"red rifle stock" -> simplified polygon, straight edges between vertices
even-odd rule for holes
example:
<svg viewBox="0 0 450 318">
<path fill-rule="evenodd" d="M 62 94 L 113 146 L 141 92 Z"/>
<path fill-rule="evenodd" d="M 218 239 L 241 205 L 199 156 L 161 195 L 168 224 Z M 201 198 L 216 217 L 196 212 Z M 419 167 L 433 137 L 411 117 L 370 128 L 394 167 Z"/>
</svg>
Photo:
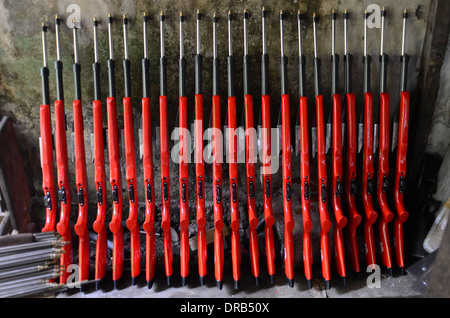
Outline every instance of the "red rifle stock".
<svg viewBox="0 0 450 318">
<path fill-rule="evenodd" d="M 58 58 L 55 63 L 56 75 L 57 99 L 54 103 L 55 107 L 55 140 L 57 172 L 58 195 L 60 203 L 60 219 L 56 226 L 58 232 L 64 240 L 69 243 L 64 246 L 64 252 L 61 256 L 61 264 L 64 268 L 63 274 L 60 278 L 60 283 L 65 283 L 70 274 L 67 271 L 69 265 L 72 264 L 72 234 L 69 223 L 70 219 L 71 203 L 71 198 L 68 159 L 67 146 L 65 112 L 64 108 L 63 75 L 63 65 L 59 55 L 59 33 L 60 19 L 56 15 L 55 22 L 55 32 L 57 35 L 57 52 Z"/>
<path fill-rule="evenodd" d="M 266 263 L 268 273 L 272 284 L 274 283 L 275 267 L 275 251 L 273 227 L 275 220 L 273 215 L 272 194 L 272 180 L 271 157 L 271 126 L 270 103 L 270 99 L 268 82 L 269 76 L 268 69 L 269 57 L 266 51 L 266 26 L 265 24 L 266 12 L 263 6 L 262 11 L 262 44 L 261 79 L 261 97 L 262 153 L 262 165 L 264 197 L 264 209 L 265 231 Z"/>
<path fill-rule="evenodd" d="M 179 181 L 180 189 L 179 187 L 180 201 L 180 266 L 182 281 L 189 275 L 189 206 L 188 183 L 188 157 L 189 153 L 188 144 L 188 123 L 187 114 L 188 110 L 187 105 L 187 96 L 179 97 L 179 126 L 180 130 L 179 137 L 180 146 L 179 153 L 180 160 L 179 167 Z"/>
<path fill-rule="evenodd" d="M 294 222 L 292 208 L 292 161 L 291 156 L 292 150 L 290 116 L 290 104 L 287 86 L 287 68 L 288 60 L 284 52 L 284 30 L 283 26 L 284 16 L 282 10 L 280 12 L 281 65 L 281 106 L 282 138 L 282 168 L 283 188 L 284 232 L 284 248 L 285 272 L 286 278 L 290 287 L 293 287 L 294 283 L 294 247 L 293 236 Z"/>
<path fill-rule="evenodd" d="M 352 270 L 357 273 L 361 272 L 359 257 L 358 240 L 356 231 L 362 220 L 362 218 L 357 209 L 355 200 L 356 188 L 356 179 L 357 173 L 356 166 L 357 144 L 356 119 L 355 108 L 355 95 L 351 93 L 346 94 L 346 95 L 347 137 L 347 159 L 346 198 L 348 210 L 348 215 L 347 238 L 349 246 L 348 252 L 349 258 L 349 263 Z"/>
<path fill-rule="evenodd" d="M 382 264 L 389 269 L 392 269 L 391 248 L 388 225 L 393 220 L 394 216 L 389 207 L 386 196 L 388 175 L 389 175 L 389 128 L 390 123 L 389 118 L 389 95 L 386 93 L 381 93 L 380 100 L 380 130 L 379 147 L 377 195 L 378 201 L 381 211 L 381 217 L 379 221 L 379 229 L 380 251 Z"/>
<path fill-rule="evenodd" d="M 333 173 L 332 188 L 332 201 L 336 222 L 334 230 L 334 242 L 336 257 L 336 270 L 339 275 L 344 278 L 346 277 L 345 252 L 343 229 L 347 223 L 347 219 L 343 214 L 341 202 L 343 193 L 341 181 L 343 177 L 342 160 L 342 121 L 341 96 L 338 94 L 333 94 L 333 117 L 332 154 L 332 169 Z"/>
<path fill-rule="evenodd" d="M 107 64 L 108 68 L 109 96 L 107 98 L 107 115 L 108 137 L 108 151 L 110 171 L 110 181 L 112 193 L 112 217 L 109 224 L 109 228 L 113 235 L 112 275 L 115 289 L 117 282 L 121 277 L 123 272 L 124 248 L 123 243 L 122 211 L 123 200 L 121 176 L 120 151 L 117 118 L 115 75 L 115 63 L 113 49 L 112 25 L 113 21 L 111 14 L 108 14 L 108 30 L 110 54 Z"/>
<path fill-rule="evenodd" d="M 373 97 L 371 92 L 366 92 L 364 100 L 365 101 L 364 108 L 364 135 L 363 158 L 363 183 L 362 188 L 363 202 L 365 213 L 364 232 L 365 246 L 366 262 L 368 266 L 376 265 L 376 258 L 375 253 L 376 249 L 375 244 L 375 240 L 372 226 L 376 221 L 378 215 L 373 206 L 372 196 L 374 188 L 373 183 L 374 174 L 373 161 Z"/>
<path fill-rule="evenodd" d="M 204 145 L 203 140 L 204 127 L 203 120 L 203 104 L 202 81 L 202 59 L 200 43 L 200 25 L 201 15 L 199 11 L 197 11 L 197 53 L 195 59 L 195 120 L 194 124 L 195 134 L 195 159 L 196 181 L 197 194 L 196 197 L 196 205 L 197 213 L 196 218 L 197 222 L 198 248 L 198 269 L 200 284 L 202 285 L 207 272 L 207 254 L 206 231 L 205 191 L 205 166 L 203 158 Z"/>
<path fill-rule="evenodd" d="M 169 142 L 168 119 L 167 90 L 166 77 L 167 60 L 165 56 L 164 37 L 164 26 L 165 16 L 161 11 L 160 16 L 161 57 L 160 60 L 160 96 L 159 100 L 160 106 L 160 125 L 161 171 L 162 206 L 161 227 L 163 231 L 164 243 L 164 257 L 165 271 L 167 279 L 167 284 L 170 285 L 170 280 L 173 273 L 173 269 L 172 265 L 173 261 L 171 231 L 170 208 L 170 167 Z"/>
<path fill-rule="evenodd" d="M 139 226 L 137 221 L 139 205 L 138 201 L 135 152 L 134 141 L 134 131 L 132 105 L 131 98 L 129 97 L 123 97 L 124 130 L 126 169 L 126 176 L 129 199 L 129 215 L 126 221 L 127 228 L 130 232 L 131 271 L 132 283 L 133 279 L 139 275 L 141 270 L 140 265 L 141 256 L 140 253 L 140 233 Z"/>
<path fill-rule="evenodd" d="M 98 61 L 97 40 L 97 32 L 98 22 L 95 16 L 93 20 L 94 40 L 94 59 L 93 68 L 94 90 L 93 113 L 94 154 L 94 171 L 95 185 L 97 196 L 97 216 L 93 226 L 94 230 L 97 234 L 97 239 L 95 259 L 95 272 L 96 288 L 98 288 L 100 280 L 104 278 L 106 272 L 107 258 L 107 233 L 105 223 L 107 206 L 106 185 L 106 180 L 104 150 L 104 138 L 102 112 L 102 105 L 100 93 L 100 64 Z"/>
<path fill-rule="evenodd" d="M 326 139 L 324 122 L 323 101 L 323 96 L 321 93 L 321 73 L 320 71 L 321 61 L 317 54 L 316 27 L 317 19 L 315 12 L 313 18 L 314 44 L 314 68 L 315 90 L 317 138 L 317 153 L 318 175 L 318 196 L 320 223 L 321 224 L 320 237 L 322 268 L 322 274 L 327 290 L 330 286 L 331 276 L 331 256 L 329 236 L 329 232 L 331 227 L 331 223 L 328 212 L 327 197 L 327 178 L 326 155 Z"/>
<path fill-rule="evenodd" d="M 394 242 L 396 262 L 403 272 L 405 265 L 404 254 L 403 223 L 408 219 L 409 215 L 405 208 L 403 199 L 405 187 L 404 181 L 406 174 L 406 170 L 407 166 L 406 162 L 407 156 L 408 138 L 409 118 L 410 93 L 406 91 L 402 91 L 400 101 L 399 126 L 397 150 L 396 167 L 394 191 L 395 201 L 397 212 L 394 222 Z"/>
<path fill-rule="evenodd" d="M 188 166 L 190 159 L 190 150 L 188 147 L 188 140 L 190 137 L 188 125 L 188 104 L 186 94 L 186 81 L 185 77 L 186 69 L 186 61 L 184 57 L 184 42 L 183 27 L 184 17 L 180 11 L 180 49 L 179 72 L 179 130 L 180 128 L 179 137 L 179 160 L 179 177 L 180 211 L 180 267 L 182 283 L 182 287 L 185 285 L 185 281 L 189 273 L 189 209 L 189 202 L 188 179 L 189 175 Z"/>
<path fill-rule="evenodd" d="M 255 183 L 256 179 L 255 174 L 255 167 L 256 149 L 255 145 L 256 139 L 254 127 L 253 104 L 253 100 L 252 95 L 248 94 L 244 95 L 245 117 L 246 145 L 246 174 L 247 184 L 246 182 L 249 225 L 249 240 L 250 252 L 251 272 L 257 281 L 257 285 L 260 274 L 259 265 L 259 250 L 257 232 L 257 226 L 259 222 L 257 216 L 255 201 Z"/>
<path fill-rule="evenodd" d="M 203 159 L 203 133 L 204 129 L 203 122 L 203 94 L 195 94 L 195 151 L 196 173 L 197 195 L 196 199 L 198 235 L 198 259 L 199 273 L 201 284 L 203 284 L 203 280 L 207 272 L 207 256 L 206 233 L 206 219 L 204 190 L 205 180 L 205 167 Z"/>
<path fill-rule="evenodd" d="M 259 283 L 260 270 L 259 265 L 259 248 L 257 232 L 258 221 L 255 200 L 255 188 L 256 176 L 255 172 L 256 154 L 256 131 L 254 125 L 254 120 L 253 97 L 250 93 L 250 57 L 248 54 L 248 49 L 247 28 L 248 14 L 245 8 L 243 15 L 244 29 L 244 50 L 243 65 L 244 99 L 245 142 L 246 148 L 245 158 L 246 166 L 246 185 L 247 203 L 249 223 L 249 251 L 251 272 L 255 280 L 257 286 Z"/>
<path fill-rule="evenodd" d="M 154 185 L 153 161 L 151 117 L 150 98 L 144 96 L 142 99 L 143 135 L 143 155 L 144 177 L 144 182 L 146 194 L 145 217 L 143 227 L 146 232 L 146 279 L 150 287 L 155 275 L 156 254 L 154 221 L 155 219 Z"/>
<path fill-rule="evenodd" d="M 384 7 L 381 13 L 381 39 L 380 62 L 380 98 L 379 121 L 380 132 L 379 139 L 378 171 L 377 180 L 377 196 L 378 202 L 381 212 L 381 217 L 378 224 L 379 230 L 379 251 L 381 255 L 382 264 L 392 273 L 392 256 L 388 225 L 393 219 L 394 213 L 390 210 L 386 195 L 389 187 L 389 156 L 390 122 L 390 102 L 389 95 L 386 91 L 386 81 L 387 73 L 388 55 L 384 53 L 384 41 L 385 21 L 386 11 Z"/>
<path fill-rule="evenodd" d="M 228 149 L 229 171 L 230 195 L 231 238 L 232 264 L 232 269 L 235 289 L 238 289 L 241 276 L 241 268 L 240 270 L 241 260 L 240 235 L 239 230 L 240 225 L 239 208 L 238 174 L 237 149 L 237 135 L 236 100 L 234 89 L 234 60 L 232 42 L 232 16 L 229 10 L 228 15 L 229 54 L 227 58 L 228 78 L 228 106 L 227 110 L 228 124 Z"/>
<path fill-rule="evenodd" d="M 110 180 L 112 192 L 112 198 L 113 202 L 112 207 L 112 218 L 109 224 L 109 228 L 113 235 L 113 254 L 112 258 L 113 264 L 113 271 L 112 276 L 114 283 L 122 276 L 123 270 L 123 260 L 124 256 L 123 243 L 122 210 L 123 199 L 121 181 L 121 172 L 120 157 L 118 133 L 116 100 L 115 97 L 107 97 L 107 110 L 108 132 L 108 143 L 110 172 Z M 108 61 L 111 65 L 112 60 Z"/>
<path fill-rule="evenodd" d="M 409 56 L 405 54 L 406 30 L 406 23 L 408 16 L 406 8 L 403 14 L 402 48 L 401 65 L 400 99 L 399 114 L 398 137 L 395 175 L 394 196 L 397 213 L 394 222 L 394 240 L 395 256 L 396 262 L 403 275 L 405 266 L 404 251 L 403 224 L 409 216 L 409 214 L 406 210 L 404 204 L 404 192 L 406 189 L 406 185 L 405 181 L 406 177 L 407 162 L 408 137 L 410 102 L 410 94 L 407 90 L 407 69 Z"/>
<path fill-rule="evenodd" d="M 169 136 L 168 127 L 167 104 L 167 96 L 160 96 L 160 134 L 161 142 L 160 140 L 161 148 L 161 189 L 163 190 L 162 203 L 162 211 L 161 228 L 163 229 L 164 243 L 164 248 L 165 272 L 169 282 L 173 272 L 172 263 L 173 263 L 172 246 L 171 234 L 170 215 L 170 173 L 169 162 L 170 158 L 169 151 Z"/>
<path fill-rule="evenodd" d="M 89 233 L 87 227 L 88 206 L 87 187 L 87 180 L 85 154 L 83 127 L 83 120 L 81 100 L 74 100 L 73 105 L 74 132 L 75 140 L 75 157 L 76 179 L 78 202 L 78 217 L 74 229 L 79 238 L 79 250 L 78 254 L 79 260 L 79 277 L 80 281 L 88 280 L 89 276 L 89 266 L 90 262 L 89 251 Z"/>
<path fill-rule="evenodd" d="M 342 205 L 343 185 L 342 187 L 343 174 L 342 161 L 343 157 L 342 150 L 342 115 L 341 96 L 338 92 L 338 84 L 339 78 L 338 73 L 339 55 L 336 54 L 335 47 L 335 24 L 337 15 L 333 8 L 331 16 L 332 22 L 332 70 L 331 74 L 332 80 L 332 85 L 331 89 L 332 93 L 332 193 L 331 197 L 335 220 L 334 237 L 335 261 L 335 265 L 337 274 L 342 277 L 344 285 L 346 281 L 345 247 L 344 240 L 343 229 L 347 224 L 347 219 L 343 214 Z"/>
<path fill-rule="evenodd" d="M 143 143 L 143 158 L 144 184 L 146 196 L 145 205 L 145 217 L 143 227 L 146 233 L 146 275 L 147 287 L 151 289 L 155 273 L 156 256 L 155 233 L 155 229 L 154 225 L 155 219 L 154 181 L 153 160 L 153 155 L 152 134 L 149 83 L 149 65 L 147 43 L 147 27 L 148 17 L 144 11 L 143 18 L 144 52 L 144 57 L 142 61 L 143 96 L 142 99 L 142 121 Z"/>
</svg>

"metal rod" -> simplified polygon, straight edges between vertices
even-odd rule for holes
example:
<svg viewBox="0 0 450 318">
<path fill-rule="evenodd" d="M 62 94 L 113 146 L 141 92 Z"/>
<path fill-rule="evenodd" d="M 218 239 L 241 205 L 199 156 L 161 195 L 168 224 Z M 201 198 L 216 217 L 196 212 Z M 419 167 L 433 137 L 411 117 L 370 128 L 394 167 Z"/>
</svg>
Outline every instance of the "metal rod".
<svg viewBox="0 0 450 318">
<path fill-rule="evenodd" d="M 183 27 L 184 17 L 182 13 L 183 12 L 180 12 L 180 16 L 179 27 L 180 30 L 179 35 L 180 55 L 180 59 L 183 59 L 184 57 L 184 36 Z"/>
<path fill-rule="evenodd" d="M 232 56 L 233 54 L 233 47 L 232 30 L 232 18 L 231 11 L 228 11 L 228 40 L 229 56 Z"/>
<path fill-rule="evenodd" d="M 144 59 L 147 59 L 148 57 L 148 44 L 147 31 L 147 27 L 148 17 L 145 11 L 143 14 L 143 39 L 144 55 Z"/>
<path fill-rule="evenodd" d="M 244 56 L 247 55 L 248 55 L 248 20 L 248 15 L 246 9 L 244 9 L 244 19 L 243 23 L 244 37 Z"/>
<path fill-rule="evenodd" d="M 263 55 L 266 54 L 267 50 L 266 41 L 266 24 L 265 20 L 266 16 L 265 8 L 263 6 L 262 9 L 262 53 Z"/>
<path fill-rule="evenodd" d="M 367 27 L 368 29 L 367 22 L 367 10 L 365 10 L 364 19 L 364 56 L 367 56 Z"/>
<path fill-rule="evenodd" d="M 302 34 L 301 30 L 302 26 L 302 18 L 300 10 L 298 10 L 298 42 L 299 56 L 300 58 L 303 54 L 302 41 Z"/>
<path fill-rule="evenodd" d="M 129 59 L 128 48 L 128 33 L 127 31 L 128 19 L 124 13 L 123 18 L 123 28 L 124 46 L 124 59 L 127 60 Z"/>
<path fill-rule="evenodd" d="M 108 34 L 109 52 L 109 58 L 110 60 L 114 60 L 114 53 L 113 42 L 112 27 L 113 19 L 110 13 L 108 15 Z"/>
<path fill-rule="evenodd" d="M 407 11 L 405 8 L 403 16 L 403 25 L 402 38 L 402 42 L 401 55 L 404 56 L 405 54 L 406 35 L 406 22 L 408 15 L 407 16 Z"/>
<path fill-rule="evenodd" d="M 334 9 L 332 9 L 332 16 L 331 14 L 332 19 L 331 24 L 332 30 L 332 34 L 331 47 L 332 55 L 334 55 L 336 51 L 335 48 L 335 28 L 336 18 L 336 14 Z"/>
<path fill-rule="evenodd" d="M 93 20 L 93 33 L 94 51 L 94 62 L 97 63 L 98 61 L 98 47 L 97 38 L 98 34 L 97 29 L 98 25 L 98 21 L 96 17 L 94 17 Z"/>
<path fill-rule="evenodd" d="M 164 57 L 165 57 L 165 53 L 164 38 L 164 23 L 165 17 L 161 11 L 160 13 L 160 52 L 161 58 Z"/>
<path fill-rule="evenodd" d="M 55 18 L 55 28 L 56 42 L 57 60 L 59 61 L 61 60 L 60 49 L 60 32 L 59 28 L 60 24 L 60 19 L 58 15 L 56 15 Z"/>
<path fill-rule="evenodd" d="M 380 53 L 381 57 L 384 53 L 384 48 L 385 30 L 385 19 L 386 11 L 384 7 L 382 8 L 381 17 L 381 38 Z"/>
<path fill-rule="evenodd" d="M 217 56 L 217 20 L 216 13 L 214 13 L 213 16 L 213 57 L 214 59 L 217 58 L 218 54 Z"/>
<path fill-rule="evenodd" d="M 347 55 L 348 53 L 348 16 L 347 9 L 345 9 L 344 12 L 344 54 Z"/>
<path fill-rule="evenodd" d="M 284 51 L 284 30 L 283 23 L 284 19 L 283 12 L 284 11 L 280 10 L 280 38 L 281 54 L 282 58 L 285 54 Z"/>
</svg>

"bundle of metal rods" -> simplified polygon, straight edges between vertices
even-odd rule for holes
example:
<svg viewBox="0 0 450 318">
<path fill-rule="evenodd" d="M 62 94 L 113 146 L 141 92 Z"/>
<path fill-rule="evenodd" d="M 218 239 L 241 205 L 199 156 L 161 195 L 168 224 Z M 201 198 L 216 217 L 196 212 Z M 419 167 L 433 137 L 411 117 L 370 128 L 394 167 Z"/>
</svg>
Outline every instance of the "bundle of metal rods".
<svg viewBox="0 0 450 318">
<path fill-rule="evenodd" d="M 11 235 L 0 237 L 0 298 L 36 297 L 52 295 L 66 287 L 56 282 L 56 279 L 61 275 L 63 270 L 60 265 L 60 257 L 64 252 L 63 247 L 66 243 L 57 232 L 43 232 L 43 233 Z"/>
</svg>

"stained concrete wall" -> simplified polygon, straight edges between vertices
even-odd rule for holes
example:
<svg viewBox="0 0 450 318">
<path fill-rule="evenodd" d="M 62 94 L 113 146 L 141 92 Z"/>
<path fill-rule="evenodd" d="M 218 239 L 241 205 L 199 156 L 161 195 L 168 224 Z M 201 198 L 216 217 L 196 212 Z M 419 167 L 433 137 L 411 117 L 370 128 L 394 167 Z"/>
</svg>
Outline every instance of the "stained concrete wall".
<svg viewBox="0 0 450 318">
<path fill-rule="evenodd" d="M 159 178 L 160 169 L 158 136 L 159 128 L 159 14 L 162 10 L 166 16 L 165 42 L 168 70 L 169 131 L 175 126 L 178 104 L 179 11 L 185 15 L 185 54 L 187 61 L 187 91 L 189 102 L 189 122 L 193 121 L 194 73 L 194 61 L 196 37 L 195 13 L 198 8 L 204 15 L 201 28 L 202 36 L 204 99 L 204 117 L 208 121 L 211 110 L 212 76 L 212 15 L 215 11 L 219 17 L 218 42 L 218 53 L 221 63 L 222 118 L 225 119 L 227 90 L 226 61 L 228 46 L 226 14 L 230 9 L 236 19 L 233 26 L 236 89 L 239 120 L 242 114 L 242 71 L 243 35 L 242 12 L 245 7 L 249 13 L 249 51 L 252 61 L 251 91 L 255 98 L 255 121 L 259 115 L 261 36 L 261 5 L 267 10 L 267 46 L 270 59 L 269 65 L 272 127 L 276 127 L 280 106 L 280 79 L 279 64 L 280 50 L 279 9 L 288 14 L 285 23 L 285 52 L 289 60 L 288 79 L 293 127 L 298 115 L 298 75 L 296 62 L 298 54 L 297 20 L 296 13 L 300 9 L 306 16 L 302 31 L 304 53 L 307 59 L 307 94 L 311 101 L 314 97 L 313 74 L 313 39 L 312 16 L 314 12 L 319 16 L 318 32 L 318 53 L 322 60 L 322 75 L 326 117 L 331 107 L 330 77 L 331 33 L 330 13 L 333 8 L 338 11 L 336 49 L 341 58 L 339 90 L 343 93 L 343 12 L 346 8 L 350 12 L 349 31 L 349 50 L 354 55 L 353 72 L 353 87 L 357 100 L 357 119 L 362 108 L 363 44 L 363 11 L 370 5 L 386 6 L 388 13 L 386 21 L 385 51 L 389 56 L 387 89 L 391 96 L 391 121 L 398 107 L 402 20 L 402 12 L 406 8 L 409 13 L 406 48 L 410 58 L 408 73 L 408 90 L 415 92 L 419 75 L 422 50 L 427 28 L 431 0 L 399 0 L 394 3 L 375 0 L 305 1 L 163 1 L 111 1 L 101 0 L 89 1 L 61 0 L 0 0 L 0 114 L 13 117 L 31 181 L 37 191 L 36 204 L 42 210 L 41 172 L 39 162 L 39 106 L 41 102 L 41 86 L 40 69 L 42 62 L 40 25 L 45 21 L 50 27 L 48 38 L 51 101 L 55 100 L 55 75 L 53 64 L 56 58 L 53 16 L 57 14 L 62 18 L 61 40 L 68 133 L 69 155 L 73 157 L 72 118 L 72 100 L 74 96 L 72 67 L 73 61 L 72 30 L 65 25 L 71 18 L 70 4 L 80 5 L 81 27 L 79 31 L 79 58 L 82 69 L 82 95 L 89 185 L 94 181 L 91 146 L 93 83 L 91 65 L 94 59 L 91 22 L 95 15 L 99 20 L 99 52 L 102 69 L 102 95 L 104 100 L 108 90 L 106 61 L 108 57 L 107 14 L 111 13 L 115 17 L 114 32 L 114 47 L 117 64 L 117 98 L 123 97 L 123 70 L 120 63 L 123 58 L 123 38 L 121 18 L 124 13 L 129 17 L 129 48 L 131 67 L 133 107 L 135 122 L 136 149 L 139 149 L 138 130 L 140 123 L 141 72 L 142 46 L 142 15 L 145 11 L 150 17 L 149 30 L 150 87 L 155 163 L 155 189 L 157 209 L 161 201 Z M 376 105 L 378 105 L 380 29 L 375 27 L 368 30 L 368 53 L 373 56 L 371 81 Z M 178 187 L 178 165 L 171 163 L 173 222 L 177 225 Z M 142 163 L 137 160 L 139 196 L 144 197 Z M 246 229 L 245 191 L 240 191 L 242 229 Z M 190 196 L 192 233 L 195 232 L 194 191 Z M 228 168 L 224 165 L 224 202 L 228 195 Z M 190 165 L 190 188 L 194 190 L 195 169 Z M 299 161 L 297 157 L 293 163 L 294 178 L 299 174 Z M 262 191 L 257 191 L 259 214 L 262 214 Z M 281 173 L 274 177 L 274 191 L 280 187 Z M 123 127 L 122 107 L 118 102 L 119 127 Z M 89 190 L 90 203 L 95 204 L 95 193 L 93 185 Z M 74 184 L 74 162 L 70 160 L 70 177 Z M 207 184 L 207 200 L 211 206 L 212 195 Z M 314 118 L 314 106 L 310 104 L 310 123 Z M 211 167 L 207 165 L 207 182 L 211 180 Z M 239 188 L 245 189 L 245 179 L 241 178 Z M 96 214 L 94 208 L 90 214 L 89 225 Z M 245 166 L 240 164 L 240 176 L 245 174 Z M 229 213 L 225 211 L 225 219 L 229 222 Z M 106 128 L 106 106 L 103 113 Z M 77 218 L 74 208 L 72 218 Z M 143 209 L 139 215 L 142 221 Z M 124 218 L 128 214 L 125 207 Z M 212 219 L 212 212 L 207 214 Z"/>
</svg>

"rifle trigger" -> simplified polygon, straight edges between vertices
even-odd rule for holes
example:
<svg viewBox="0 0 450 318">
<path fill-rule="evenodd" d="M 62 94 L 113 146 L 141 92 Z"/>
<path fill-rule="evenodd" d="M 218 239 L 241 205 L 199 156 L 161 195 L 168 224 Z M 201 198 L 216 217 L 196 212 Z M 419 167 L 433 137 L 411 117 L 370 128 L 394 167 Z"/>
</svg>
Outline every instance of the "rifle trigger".
<svg viewBox="0 0 450 318">
<path fill-rule="evenodd" d="M 58 192 L 58 195 L 59 201 L 65 204 L 66 202 L 66 198 L 64 185 L 63 187 L 62 185 Z"/>
<path fill-rule="evenodd" d="M 151 186 L 148 182 L 147 186 L 147 190 L 146 188 L 147 194 L 147 198 L 148 202 L 152 202 L 152 191 Z"/>
<path fill-rule="evenodd" d="M 370 195 L 372 194 L 373 190 L 373 182 L 369 176 L 367 179 L 367 194 Z"/>
<path fill-rule="evenodd" d="M 354 178 L 352 178 L 351 181 L 350 188 L 350 192 L 351 196 L 354 196 L 357 192 L 357 185 Z"/>
<path fill-rule="evenodd" d="M 97 192 L 97 201 L 101 206 L 103 203 L 102 189 L 99 185 Z"/>
<path fill-rule="evenodd" d="M 186 184 L 184 183 L 182 183 L 182 201 L 185 202 L 186 202 Z"/>
<path fill-rule="evenodd" d="M 168 187 L 167 182 L 164 182 L 163 184 L 163 188 L 164 200 L 167 201 L 168 199 L 169 194 L 168 193 Z"/>
<path fill-rule="evenodd" d="M 342 192 L 342 184 L 339 179 L 338 181 L 337 179 L 336 184 L 336 197 L 339 198 L 341 196 Z"/>
<path fill-rule="evenodd" d="M 290 201 L 291 197 L 292 199 L 291 191 L 291 187 L 289 182 L 287 183 L 286 184 L 286 197 L 287 201 Z"/>
<path fill-rule="evenodd" d="M 78 202 L 82 207 L 84 205 L 84 201 L 83 190 L 80 186 L 78 193 L 77 192 Z"/>
<path fill-rule="evenodd" d="M 253 199 L 255 194 L 254 193 L 254 185 L 253 181 L 250 181 L 249 184 L 249 189 L 250 199 Z"/>
<path fill-rule="evenodd" d="M 134 202 L 135 198 L 134 193 L 134 189 L 133 184 L 130 184 L 128 190 L 129 196 L 129 200 L 132 202 Z"/>
<path fill-rule="evenodd" d="M 270 180 L 268 179 L 266 179 L 266 192 L 265 190 L 266 197 L 268 197 L 269 198 L 271 194 L 270 187 Z"/>
<path fill-rule="evenodd" d="M 389 187 L 389 183 L 386 177 L 387 176 L 383 176 L 382 187 L 382 192 L 385 193 L 388 189 Z"/>
<path fill-rule="evenodd" d="M 222 198 L 221 190 L 220 185 L 216 185 L 216 202 L 219 203 L 221 202 Z"/>
<path fill-rule="evenodd" d="M 306 181 L 305 180 L 304 187 L 304 196 L 305 200 L 308 200 L 309 198 L 310 192 L 309 183 Z"/>
<path fill-rule="evenodd" d="M 50 193 L 51 192 L 47 192 L 44 198 L 44 206 L 50 210 L 52 210 L 52 203 Z"/>
<path fill-rule="evenodd" d="M 234 203 L 237 201 L 237 192 L 236 185 L 234 182 L 232 185 L 232 199 Z"/>
</svg>

